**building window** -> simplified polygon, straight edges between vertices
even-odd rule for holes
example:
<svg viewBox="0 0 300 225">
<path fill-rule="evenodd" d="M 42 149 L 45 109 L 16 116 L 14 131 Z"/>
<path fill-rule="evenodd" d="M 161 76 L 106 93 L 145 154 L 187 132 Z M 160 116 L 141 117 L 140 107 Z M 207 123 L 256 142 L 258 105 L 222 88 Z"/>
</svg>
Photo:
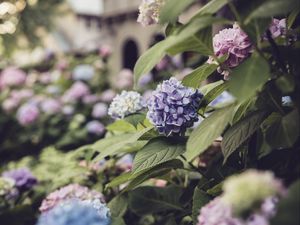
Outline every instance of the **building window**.
<svg viewBox="0 0 300 225">
<path fill-rule="evenodd" d="M 133 39 L 129 39 L 127 40 L 126 40 L 123 46 L 122 54 L 123 60 L 123 68 L 127 68 L 128 69 L 133 70 L 134 67 L 137 60 L 139 56 L 139 52 L 137 44 Z"/>
</svg>

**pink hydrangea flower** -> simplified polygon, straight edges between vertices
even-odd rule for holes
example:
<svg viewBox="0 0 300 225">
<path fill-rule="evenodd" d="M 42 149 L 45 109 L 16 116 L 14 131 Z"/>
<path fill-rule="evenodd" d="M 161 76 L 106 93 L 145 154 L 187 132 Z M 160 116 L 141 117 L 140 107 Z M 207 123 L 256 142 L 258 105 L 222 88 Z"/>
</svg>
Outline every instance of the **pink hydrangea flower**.
<svg viewBox="0 0 300 225">
<path fill-rule="evenodd" d="M 92 116 L 95 118 L 102 118 L 106 116 L 107 116 L 108 110 L 108 106 L 104 103 L 98 103 L 94 105 L 92 112 Z"/>
<path fill-rule="evenodd" d="M 137 21 L 138 22 L 142 24 L 144 26 L 152 25 L 153 24 L 157 24 L 159 20 L 159 16 L 160 10 L 162 6 L 165 2 L 165 0 L 143 0 L 140 6 L 139 7 L 139 15 Z"/>
<path fill-rule="evenodd" d="M 26 80 L 26 73 L 23 71 L 17 68 L 13 67 L 9 67 L 2 71 L 0 78 L 0 82 L 2 87 L 6 87 L 17 86 L 24 84 Z"/>
<path fill-rule="evenodd" d="M 55 99 L 49 99 L 51 98 L 47 99 L 42 102 L 41 103 L 41 110 L 45 113 L 50 114 L 54 114 L 60 112 L 62 108 L 62 106 L 60 102 L 61 101 L 59 101 Z"/>
<path fill-rule="evenodd" d="M 47 212 L 63 201 L 72 200 L 83 200 L 81 201 L 88 200 L 99 200 L 103 203 L 105 202 L 104 197 L 101 193 L 90 189 L 84 186 L 82 186 L 78 184 L 70 184 L 55 191 L 49 194 L 43 201 L 39 209 L 42 213 Z"/>
<path fill-rule="evenodd" d="M 77 81 L 71 86 L 69 90 L 66 91 L 62 98 L 63 102 L 74 102 L 78 100 L 79 100 L 85 96 L 90 94 L 90 91 L 88 86 L 84 83 L 80 81 Z"/>
<path fill-rule="evenodd" d="M 83 101 L 84 104 L 92 104 L 97 102 L 98 100 L 99 102 L 100 97 L 94 94 L 90 94 L 85 96 L 84 96 L 82 101 Z"/>
<path fill-rule="evenodd" d="M 282 20 L 274 18 L 273 18 L 272 22 L 269 28 L 270 32 L 271 32 L 272 38 L 276 38 L 282 36 L 284 36 L 286 33 L 287 27 L 286 23 L 286 19 L 280 19 Z"/>
<path fill-rule="evenodd" d="M 133 74 L 131 70 L 127 69 L 122 69 L 124 70 L 121 70 L 117 77 L 117 79 L 115 83 L 115 85 L 117 88 L 122 90 L 123 89 L 130 88 L 133 84 Z"/>
<path fill-rule="evenodd" d="M 98 121 L 94 120 L 92 121 L 91 121 L 86 124 L 86 128 L 89 133 L 94 134 L 99 136 L 103 134 L 104 134 L 105 130 L 105 126 L 101 123 Z"/>
<path fill-rule="evenodd" d="M 229 68 L 233 68 L 237 66 L 241 63 L 247 58 L 249 57 L 252 51 L 252 44 L 247 34 L 243 31 L 241 29 L 237 24 L 234 24 L 232 28 L 227 28 L 222 30 L 217 34 L 213 38 L 213 44 L 214 52 L 217 57 L 221 57 L 227 54 L 227 60 L 223 63 Z M 225 79 L 228 79 L 229 71 L 218 68 L 218 71 L 223 74 Z M 208 63 L 215 63 L 213 57 L 209 57 Z"/>
<path fill-rule="evenodd" d="M 24 126 L 29 125 L 33 123 L 38 119 L 39 115 L 39 110 L 37 106 L 33 104 L 25 103 L 27 104 L 24 104 L 18 109 L 17 114 L 17 119 L 20 124 Z"/>
<path fill-rule="evenodd" d="M 5 112 L 10 112 L 15 109 L 19 106 L 19 101 L 17 99 L 11 98 L 7 98 L 9 99 L 5 99 L 2 103 L 2 107 Z"/>
<path fill-rule="evenodd" d="M 100 47 L 99 52 L 100 56 L 104 58 L 106 58 L 110 56 L 112 52 L 112 50 L 110 46 L 108 45 L 104 45 Z"/>
<path fill-rule="evenodd" d="M 112 101 L 117 94 L 114 90 L 110 89 L 106 90 L 102 93 L 100 97 L 101 101 L 106 102 L 107 102 L 107 103 Z"/>
</svg>

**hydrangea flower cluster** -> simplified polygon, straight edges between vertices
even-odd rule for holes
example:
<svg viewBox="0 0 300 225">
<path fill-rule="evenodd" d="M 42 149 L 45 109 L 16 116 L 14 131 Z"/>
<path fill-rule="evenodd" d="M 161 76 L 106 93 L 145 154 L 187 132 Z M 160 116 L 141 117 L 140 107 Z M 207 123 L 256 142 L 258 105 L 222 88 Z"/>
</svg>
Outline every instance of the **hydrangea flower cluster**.
<svg viewBox="0 0 300 225">
<path fill-rule="evenodd" d="M 92 66 L 83 64 L 84 65 L 80 65 L 76 66 L 73 72 L 72 77 L 73 79 L 78 81 L 79 80 L 87 81 L 92 79 L 95 73 L 94 68 Z"/>
<path fill-rule="evenodd" d="M 109 115 L 113 118 L 117 119 L 119 118 L 123 118 L 126 116 L 137 112 L 143 108 L 142 103 L 142 98 L 140 94 L 136 92 L 132 91 L 122 91 L 120 95 L 119 93 L 113 100 L 108 110 L 108 115 Z"/>
<path fill-rule="evenodd" d="M 107 90 L 104 91 L 104 93 L 103 91 L 100 97 L 101 101 L 106 102 L 111 102 L 117 94 L 116 93 L 114 90 L 110 89 Z"/>
<path fill-rule="evenodd" d="M 4 177 L 10 178 L 10 179 L 14 180 L 15 186 L 21 191 L 28 190 L 30 189 L 37 184 L 37 179 L 31 172 L 28 168 L 18 168 L 20 169 L 16 169 L 4 172 L 2 175 Z"/>
<path fill-rule="evenodd" d="M 25 103 L 18 109 L 17 114 L 17 119 L 20 124 L 24 126 L 30 125 L 31 124 L 35 122 L 38 118 L 40 113 L 38 108 L 35 104 Z"/>
<path fill-rule="evenodd" d="M 94 120 L 92 121 L 91 121 L 86 124 L 86 128 L 88 132 L 99 136 L 103 134 L 105 131 L 105 126 L 101 123 L 98 121 Z"/>
<path fill-rule="evenodd" d="M 182 135 L 185 133 L 186 129 L 193 126 L 194 122 L 198 121 L 198 116 L 197 111 L 200 105 L 200 102 L 203 96 L 199 91 L 194 89 L 183 86 L 180 81 L 175 78 L 171 78 L 165 81 L 161 84 L 157 86 L 157 89 L 153 92 L 152 96 L 148 101 L 148 110 L 147 117 L 153 125 L 155 125 L 160 133 L 168 136 L 173 134 L 178 135 Z"/>
<path fill-rule="evenodd" d="M 133 84 L 133 74 L 131 70 L 127 69 L 122 69 L 124 70 L 121 70 L 119 74 L 118 74 L 116 78 L 116 82 L 115 86 L 120 90 L 130 88 Z"/>
<path fill-rule="evenodd" d="M 233 68 L 237 66 L 247 58 L 250 56 L 252 49 L 252 44 L 247 34 L 243 31 L 241 29 L 237 24 L 233 24 L 233 28 L 227 28 L 222 30 L 217 34 L 213 38 L 213 44 L 214 52 L 217 57 L 221 57 L 227 54 L 227 60 L 223 63 L 229 68 Z M 224 75 L 224 79 L 228 79 L 229 71 L 218 68 L 218 71 Z M 210 57 L 207 63 L 215 63 L 214 58 Z"/>
<path fill-rule="evenodd" d="M 275 179 L 272 173 L 268 172 L 261 172 L 254 170 L 250 170 L 239 175 L 233 176 L 225 180 L 223 187 L 224 192 L 221 196 L 214 199 L 205 206 L 201 208 L 198 218 L 198 225 L 216 225 L 220 224 L 229 225 L 269 225 L 270 218 L 274 216 L 276 212 L 276 206 L 279 196 L 285 193 L 285 190 L 279 180 Z M 242 218 L 242 215 L 247 216 Z"/>
<path fill-rule="evenodd" d="M 223 187 L 224 193 L 223 200 L 231 205 L 236 213 L 242 212 L 258 204 L 267 197 L 281 195 L 285 194 L 285 190 L 280 180 L 275 179 L 273 173 L 269 172 L 261 172 L 254 170 L 249 170 L 243 173 L 244 174 L 229 177 L 224 183 Z M 245 192 L 247 194 L 245 197 Z"/>
<path fill-rule="evenodd" d="M 94 208 L 92 204 L 84 204 L 80 201 L 73 200 L 65 204 L 61 204 L 57 206 L 53 209 L 46 213 L 42 214 L 38 221 L 37 225 L 83 225 L 81 224 L 88 225 L 109 225 L 111 222 L 109 210 L 105 205 L 98 201 L 98 209 Z"/>
<path fill-rule="evenodd" d="M 24 84 L 26 80 L 26 73 L 21 70 L 17 68 L 13 67 L 9 67 L 2 71 L 0 78 L 0 87 L 5 87 L 18 86 Z"/>
<path fill-rule="evenodd" d="M 142 24 L 144 26 L 153 25 L 151 24 L 156 24 L 159 22 L 159 18 L 160 10 L 163 5 L 165 2 L 165 0 L 143 0 L 143 1 L 139 7 L 139 15 L 137 21 L 138 22 Z"/>
<path fill-rule="evenodd" d="M 95 118 L 102 118 L 106 116 L 107 116 L 108 108 L 106 104 L 104 103 L 98 103 L 96 104 L 95 104 L 93 108 L 92 115 Z"/>
<path fill-rule="evenodd" d="M 270 32 L 271 32 L 272 38 L 276 38 L 282 36 L 284 36 L 285 35 L 287 30 L 286 19 L 280 19 L 282 20 L 274 18 L 273 17 L 271 24 L 269 28 Z"/>
<path fill-rule="evenodd" d="M 55 191 L 49 194 L 43 201 L 40 208 L 39 208 L 41 212 L 46 212 L 53 208 L 57 205 L 65 201 L 75 199 L 83 201 L 86 200 L 94 200 L 98 199 L 102 202 L 105 203 L 104 198 L 102 194 L 96 191 L 88 189 L 89 188 L 76 184 L 70 184 Z"/>
<path fill-rule="evenodd" d="M 69 90 L 68 89 L 62 97 L 63 102 L 73 102 L 79 100 L 90 93 L 89 87 L 84 83 L 80 81 L 77 81 L 71 86 Z"/>
<path fill-rule="evenodd" d="M 49 98 L 47 99 L 42 102 L 41 103 L 41 109 L 44 113 L 49 114 L 54 114 L 60 112 L 62 107 L 61 103 L 58 100 Z"/>
</svg>

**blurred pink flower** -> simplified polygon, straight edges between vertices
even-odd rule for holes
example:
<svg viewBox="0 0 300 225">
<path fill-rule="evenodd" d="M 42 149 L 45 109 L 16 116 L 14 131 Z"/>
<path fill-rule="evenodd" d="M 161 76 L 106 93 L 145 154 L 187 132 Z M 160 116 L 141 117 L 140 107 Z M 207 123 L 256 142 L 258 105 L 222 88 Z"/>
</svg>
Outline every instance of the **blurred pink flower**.
<svg viewBox="0 0 300 225">
<path fill-rule="evenodd" d="M 99 52 L 100 56 L 104 58 L 106 58 L 110 56 L 112 52 L 112 50 L 110 46 L 108 45 L 104 45 L 100 47 Z"/>
<path fill-rule="evenodd" d="M 106 116 L 107 116 L 108 110 L 108 106 L 104 103 L 98 103 L 94 105 L 92 112 L 92 116 L 95 118 L 102 118 Z"/>
<path fill-rule="evenodd" d="M 39 110 L 37 106 L 33 104 L 25 103 L 18 109 L 17 114 L 17 119 L 20 124 L 24 126 L 29 125 L 33 123 L 38 119 L 39 115 Z"/>
<path fill-rule="evenodd" d="M 5 112 L 10 112 L 15 109 L 19 106 L 19 101 L 17 99 L 11 98 L 7 98 L 9 99 L 5 99 L 2 103 L 2 107 Z"/>
<path fill-rule="evenodd" d="M 111 89 L 107 89 L 109 90 L 105 90 L 104 93 L 103 91 L 100 97 L 101 101 L 109 103 L 113 100 L 117 93 L 113 90 Z"/>
<path fill-rule="evenodd" d="M 85 96 L 90 94 L 90 91 L 88 86 L 84 83 L 80 81 L 77 81 L 66 91 L 62 97 L 62 101 L 65 102 L 74 102 L 78 100 L 79 100 Z"/>
<path fill-rule="evenodd" d="M 98 96 L 94 94 L 90 94 L 85 96 L 84 96 L 82 101 L 83 101 L 84 104 L 93 104 L 100 100 L 99 96 Z"/>
<path fill-rule="evenodd" d="M 165 57 L 154 67 L 159 71 L 165 70 L 167 69 L 169 65 L 169 61 L 167 57 Z"/>
<path fill-rule="evenodd" d="M 94 134 L 99 136 L 103 134 L 104 134 L 105 130 L 105 126 L 101 123 L 98 121 L 94 120 L 92 121 L 91 121 L 86 124 L 86 128 L 89 133 Z"/>
<path fill-rule="evenodd" d="M 18 86 L 24 84 L 26 80 L 26 73 L 23 71 L 17 68 L 13 67 L 9 67 L 5 69 L 4 69 L 1 74 L 0 79 L 1 86 L 4 88 L 5 87 Z"/>
<path fill-rule="evenodd" d="M 44 113 L 49 114 L 53 114 L 57 113 L 61 111 L 62 107 L 61 103 L 58 100 L 49 98 L 41 102 L 41 109 Z"/>
<path fill-rule="evenodd" d="M 132 87 L 133 83 L 133 74 L 131 70 L 127 69 L 124 69 L 120 71 L 120 72 L 117 76 L 116 83 L 115 81 L 115 86 L 119 89 L 124 89 Z"/>
</svg>

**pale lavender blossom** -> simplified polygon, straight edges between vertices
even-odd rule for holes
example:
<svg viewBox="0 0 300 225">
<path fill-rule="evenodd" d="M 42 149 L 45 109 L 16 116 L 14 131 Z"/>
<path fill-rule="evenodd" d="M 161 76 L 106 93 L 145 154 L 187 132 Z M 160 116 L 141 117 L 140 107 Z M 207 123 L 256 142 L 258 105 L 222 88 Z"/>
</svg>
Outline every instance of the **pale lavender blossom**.
<svg viewBox="0 0 300 225">
<path fill-rule="evenodd" d="M 73 114 L 75 110 L 73 106 L 71 105 L 66 105 L 64 106 L 63 106 L 62 110 L 63 114 L 69 116 Z"/>
<path fill-rule="evenodd" d="M 92 116 L 95 118 L 102 118 L 106 116 L 107 116 L 108 110 L 108 106 L 104 103 L 98 103 L 94 105 L 92 112 Z"/>
<path fill-rule="evenodd" d="M 117 94 L 114 90 L 110 89 L 106 90 L 103 92 L 102 93 L 100 96 L 101 101 L 106 102 L 108 103 L 112 101 Z"/>
<path fill-rule="evenodd" d="M 153 25 L 151 24 L 156 24 L 159 22 L 159 18 L 160 10 L 163 5 L 165 2 L 165 0 L 143 0 L 140 6 L 139 7 L 139 15 L 137 21 L 138 22 L 140 23 L 144 26 Z"/>
<path fill-rule="evenodd" d="M 42 212 L 46 212 L 50 210 L 56 206 L 57 205 L 65 201 L 72 200 L 79 200 L 83 201 L 88 200 L 94 200 L 98 199 L 103 203 L 105 202 L 104 198 L 102 194 L 102 193 L 92 190 L 84 186 L 82 186 L 78 184 L 72 184 L 65 186 L 49 194 L 43 201 L 39 209 Z"/>
<path fill-rule="evenodd" d="M 278 19 L 274 18 L 273 17 L 272 22 L 269 28 L 269 29 L 271 33 L 273 39 L 274 38 L 281 37 L 286 35 L 287 27 L 286 21 L 285 17 L 284 19 Z"/>
<path fill-rule="evenodd" d="M 47 72 L 46 72 L 42 74 L 41 74 L 39 78 L 39 81 L 43 84 L 48 84 L 52 82 L 52 77 L 51 73 Z"/>
<path fill-rule="evenodd" d="M 12 170 L 8 171 L 5 171 L 1 176 L 9 178 L 15 181 L 15 185 L 18 189 L 22 191 L 24 190 L 28 190 L 30 189 L 37 184 L 37 179 L 31 172 L 28 168 L 21 168 Z"/>
<path fill-rule="evenodd" d="M 148 102 L 148 110 L 147 117 L 152 124 L 158 129 L 159 133 L 163 134 L 167 136 L 172 135 L 184 135 L 186 129 L 193 126 L 194 122 L 198 121 L 198 116 L 197 112 L 203 95 L 197 90 L 183 86 L 180 81 L 175 78 L 171 78 L 163 82 L 162 84 L 158 85 L 151 98 Z"/>
<path fill-rule="evenodd" d="M 23 71 L 17 68 L 13 67 L 7 67 L 9 68 L 4 69 L 1 74 L 0 79 L 1 86 L 4 87 L 19 86 L 25 83 L 26 79 L 26 73 Z"/>
<path fill-rule="evenodd" d="M 20 101 L 30 98 L 34 95 L 34 92 L 32 90 L 28 89 L 23 89 L 19 90 L 13 90 L 10 95 L 13 98 Z"/>
<path fill-rule="evenodd" d="M 61 111 L 62 107 L 62 106 L 59 100 L 48 98 L 49 99 L 45 99 L 41 104 L 41 109 L 44 113 L 49 114 L 55 114 Z"/>
<path fill-rule="evenodd" d="M 130 88 L 133 84 L 133 74 L 131 70 L 127 69 L 122 69 L 124 70 L 121 70 L 117 77 L 115 85 L 119 90 Z"/>
<path fill-rule="evenodd" d="M 215 55 L 219 58 L 223 56 L 227 55 L 227 59 L 224 63 L 228 68 L 232 68 L 236 67 L 240 64 L 247 58 L 251 55 L 252 49 L 252 44 L 247 34 L 235 23 L 232 28 L 227 28 L 222 30 L 217 34 L 213 38 L 213 46 Z M 218 67 L 218 71 L 223 74 L 225 79 L 228 79 L 229 71 L 225 69 Z M 207 63 L 216 63 L 212 57 L 210 57 Z"/>
<path fill-rule="evenodd" d="M 142 98 L 140 94 L 136 92 L 132 91 L 122 91 L 121 94 L 117 95 L 113 100 L 109 107 L 108 111 L 108 115 L 109 115 L 113 118 L 117 119 L 119 118 L 123 118 L 126 116 L 137 112 L 143 108 L 142 102 Z"/>
<path fill-rule="evenodd" d="M 62 97 L 62 101 L 65 102 L 75 102 L 81 99 L 85 96 L 90 94 L 90 91 L 88 86 L 84 83 L 80 81 L 77 81 L 66 91 Z"/>
<path fill-rule="evenodd" d="M 25 126 L 29 125 L 33 123 L 38 119 L 39 115 L 39 110 L 37 106 L 33 104 L 27 103 L 25 103 L 18 109 L 17 114 L 17 119 L 20 124 L 24 126 Z"/>
<path fill-rule="evenodd" d="M 84 65 L 80 65 L 76 66 L 73 72 L 72 77 L 73 79 L 78 81 L 79 80 L 87 81 L 91 80 L 94 76 L 95 75 L 95 71 L 93 67 L 89 65 L 83 64 Z"/>
<path fill-rule="evenodd" d="M 169 60 L 169 58 L 165 57 L 163 59 L 162 58 L 158 64 L 157 63 L 155 67 L 158 71 L 162 71 L 167 69 L 170 63 Z"/>
<path fill-rule="evenodd" d="M 84 104 L 93 104 L 100 100 L 100 97 L 94 94 L 91 94 L 84 96 L 82 100 Z"/>
<path fill-rule="evenodd" d="M 91 121 L 86 124 L 86 128 L 89 133 L 94 134 L 99 136 L 104 134 L 105 130 L 105 126 L 101 123 L 98 121 L 95 120 Z"/>
</svg>

